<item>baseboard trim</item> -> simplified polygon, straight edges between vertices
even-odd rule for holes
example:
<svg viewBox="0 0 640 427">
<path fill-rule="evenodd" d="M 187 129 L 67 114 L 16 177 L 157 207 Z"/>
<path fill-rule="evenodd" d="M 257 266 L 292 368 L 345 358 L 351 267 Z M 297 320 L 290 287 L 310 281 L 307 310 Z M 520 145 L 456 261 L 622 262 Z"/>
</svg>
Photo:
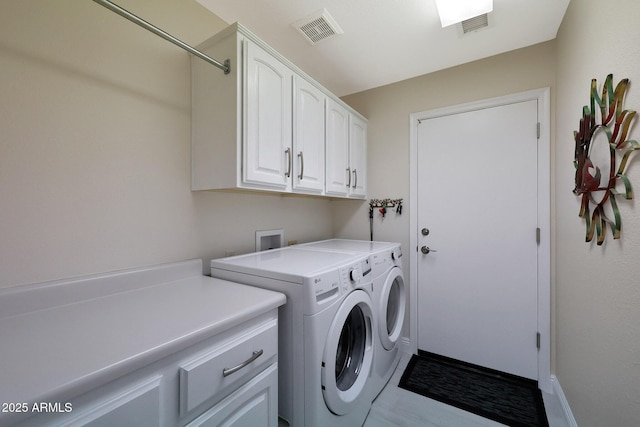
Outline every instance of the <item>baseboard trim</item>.
<svg viewBox="0 0 640 427">
<path fill-rule="evenodd" d="M 564 417 L 569 427 L 579 427 L 573 415 L 565 395 L 557 377 L 555 375 L 551 375 L 551 381 L 553 392 L 557 397 L 561 404 Z"/>
</svg>

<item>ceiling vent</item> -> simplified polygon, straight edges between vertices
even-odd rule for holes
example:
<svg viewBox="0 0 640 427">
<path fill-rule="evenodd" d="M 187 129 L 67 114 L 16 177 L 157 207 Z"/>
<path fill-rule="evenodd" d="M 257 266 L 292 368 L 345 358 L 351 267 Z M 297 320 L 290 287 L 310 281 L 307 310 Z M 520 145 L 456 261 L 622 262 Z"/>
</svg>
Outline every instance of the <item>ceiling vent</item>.
<svg viewBox="0 0 640 427">
<path fill-rule="evenodd" d="M 310 44 L 314 45 L 322 41 L 343 33 L 343 31 L 326 9 L 323 9 L 292 24 L 293 27 L 299 31 Z"/>
<path fill-rule="evenodd" d="M 486 13 L 481 15 L 465 20 L 461 22 L 463 34 L 467 34 L 467 33 L 476 31 L 480 29 L 488 26 L 488 16 Z"/>
</svg>

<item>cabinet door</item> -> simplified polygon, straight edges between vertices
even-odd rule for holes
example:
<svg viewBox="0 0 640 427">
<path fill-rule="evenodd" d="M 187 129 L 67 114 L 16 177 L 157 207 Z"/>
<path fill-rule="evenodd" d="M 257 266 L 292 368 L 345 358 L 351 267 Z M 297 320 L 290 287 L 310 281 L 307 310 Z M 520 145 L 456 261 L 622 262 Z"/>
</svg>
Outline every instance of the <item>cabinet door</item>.
<svg viewBox="0 0 640 427">
<path fill-rule="evenodd" d="M 350 184 L 351 172 L 348 162 L 349 158 L 349 114 L 347 110 L 332 100 L 327 99 L 326 120 L 326 175 L 325 179 L 326 185 L 326 194 L 341 196 L 347 196 Z"/>
<path fill-rule="evenodd" d="M 294 77 L 293 131 L 294 167 L 293 187 L 295 191 L 309 192 L 318 194 L 323 192 L 324 188 L 325 162 L 325 95 L 318 89 L 300 77 Z"/>
<path fill-rule="evenodd" d="M 273 364 L 237 390 L 190 423 L 185 427 L 218 427 L 222 426 L 229 427 L 278 427 L 278 400 L 277 393 L 278 385 L 277 364 Z"/>
<path fill-rule="evenodd" d="M 243 183 L 251 187 L 261 187 L 284 191 L 290 190 L 293 164 L 291 115 L 292 93 L 292 71 L 264 50 L 251 42 L 245 40 L 244 45 L 245 57 L 244 96 L 243 139 Z"/>
<path fill-rule="evenodd" d="M 349 162 L 351 170 L 350 196 L 355 197 L 366 197 L 367 165 L 366 147 L 367 143 L 367 123 L 354 115 L 351 115 L 349 126 Z"/>
<path fill-rule="evenodd" d="M 125 426 L 156 427 L 160 425 L 161 399 L 160 385 L 162 377 L 159 375 L 149 379 L 129 385 L 105 396 L 91 404 L 80 408 L 73 407 L 73 414 L 70 419 L 55 424 L 67 427 L 100 427 Z"/>
</svg>

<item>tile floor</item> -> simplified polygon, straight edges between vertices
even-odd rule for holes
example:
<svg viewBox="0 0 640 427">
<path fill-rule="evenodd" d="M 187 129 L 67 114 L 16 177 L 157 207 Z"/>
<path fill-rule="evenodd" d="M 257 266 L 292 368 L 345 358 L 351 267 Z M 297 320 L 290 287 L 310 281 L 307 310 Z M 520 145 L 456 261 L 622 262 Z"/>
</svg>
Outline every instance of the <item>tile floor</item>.
<svg viewBox="0 0 640 427">
<path fill-rule="evenodd" d="M 476 415 L 405 390 L 397 387 L 403 372 L 410 358 L 409 354 L 403 354 L 398 367 L 396 371 L 385 388 L 374 402 L 364 427 L 388 427 L 395 426 L 418 427 L 491 427 L 504 425 Z M 562 407 L 556 396 L 543 393 L 544 402 L 550 427 L 569 427 L 563 416 Z"/>
</svg>

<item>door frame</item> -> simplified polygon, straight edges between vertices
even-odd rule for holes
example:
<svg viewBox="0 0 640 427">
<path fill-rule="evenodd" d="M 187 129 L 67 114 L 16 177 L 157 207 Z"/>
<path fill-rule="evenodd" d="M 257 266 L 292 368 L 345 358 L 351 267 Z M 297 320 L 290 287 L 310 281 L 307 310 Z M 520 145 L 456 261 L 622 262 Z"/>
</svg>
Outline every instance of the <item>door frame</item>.
<svg viewBox="0 0 640 427">
<path fill-rule="evenodd" d="M 417 205 L 418 191 L 417 179 L 418 137 L 417 126 L 421 120 L 473 111 L 537 99 L 538 110 L 539 130 L 537 161 L 538 169 L 538 226 L 540 230 L 540 242 L 538 246 L 538 330 L 540 334 L 540 348 L 538 352 L 538 381 L 540 389 L 546 392 L 552 392 L 551 373 L 551 251 L 551 229 L 550 144 L 550 87 L 539 89 L 447 107 L 434 109 L 410 114 L 410 201 L 410 216 L 409 220 L 410 232 L 409 258 L 410 264 L 409 273 L 410 351 L 416 354 L 418 343 L 418 318 L 417 314 L 418 302 L 417 294 L 418 288 L 418 209 Z"/>
</svg>

